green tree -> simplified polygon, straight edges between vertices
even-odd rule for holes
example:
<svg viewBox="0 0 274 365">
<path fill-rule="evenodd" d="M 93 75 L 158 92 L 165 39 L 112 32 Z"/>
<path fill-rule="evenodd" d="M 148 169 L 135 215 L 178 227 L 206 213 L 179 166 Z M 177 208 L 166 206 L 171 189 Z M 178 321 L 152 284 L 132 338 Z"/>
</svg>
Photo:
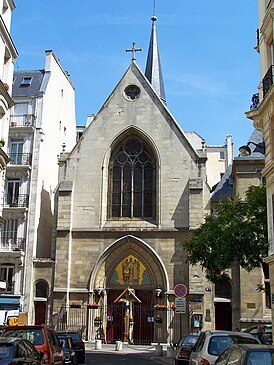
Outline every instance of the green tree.
<svg viewBox="0 0 274 365">
<path fill-rule="evenodd" d="M 252 186 L 247 190 L 245 202 L 239 199 L 234 200 L 230 199 L 226 199 L 218 204 L 215 216 L 207 216 L 204 223 L 200 227 L 183 245 L 186 252 L 186 261 L 193 265 L 200 264 L 204 270 L 207 278 L 210 282 L 215 282 L 227 276 L 227 271 L 231 266 L 232 263 L 237 263 L 249 272 L 262 265 L 264 259 L 267 255 L 268 250 L 267 227 L 266 196 L 266 191 L 264 186 Z"/>
</svg>

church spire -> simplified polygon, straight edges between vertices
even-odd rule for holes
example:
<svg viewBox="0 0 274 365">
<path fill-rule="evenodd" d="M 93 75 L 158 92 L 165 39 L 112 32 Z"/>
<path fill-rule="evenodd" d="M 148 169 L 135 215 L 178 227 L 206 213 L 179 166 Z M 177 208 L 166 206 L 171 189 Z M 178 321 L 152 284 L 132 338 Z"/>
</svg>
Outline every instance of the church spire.
<svg viewBox="0 0 274 365">
<path fill-rule="evenodd" d="M 165 102 L 166 100 L 163 80 L 159 54 L 158 45 L 156 34 L 156 22 L 157 18 L 154 14 L 151 19 L 152 21 L 152 28 L 150 41 L 148 53 L 146 66 L 145 75 L 160 98 Z"/>
</svg>

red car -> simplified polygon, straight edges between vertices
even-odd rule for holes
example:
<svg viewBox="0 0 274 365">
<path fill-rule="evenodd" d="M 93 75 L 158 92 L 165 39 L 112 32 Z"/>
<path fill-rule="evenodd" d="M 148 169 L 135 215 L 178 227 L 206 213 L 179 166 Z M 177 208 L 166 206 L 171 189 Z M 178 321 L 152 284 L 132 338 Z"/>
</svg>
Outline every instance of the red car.
<svg viewBox="0 0 274 365">
<path fill-rule="evenodd" d="M 44 358 L 48 365 L 64 365 L 64 355 L 62 350 L 60 344 L 59 340 L 54 330 L 49 327 L 45 325 L 27 325 L 25 326 L 9 326 L 5 327 L 0 337 L 4 337 L 21 338 L 26 339 L 32 342 L 38 352 L 41 351 L 44 353 Z"/>
</svg>

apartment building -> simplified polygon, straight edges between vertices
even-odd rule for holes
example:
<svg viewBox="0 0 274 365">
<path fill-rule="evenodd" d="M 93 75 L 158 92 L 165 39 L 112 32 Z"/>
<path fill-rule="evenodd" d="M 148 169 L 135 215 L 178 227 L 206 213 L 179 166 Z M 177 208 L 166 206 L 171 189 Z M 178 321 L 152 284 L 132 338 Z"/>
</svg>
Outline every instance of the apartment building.
<svg viewBox="0 0 274 365">
<path fill-rule="evenodd" d="M 15 4 L 13 0 L 0 0 L 0 231 L 2 236 L 3 222 L 4 224 L 3 211 L 3 195 L 6 167 L 9 160 L 7 153 L 7 145 L 9 125 L 9 115 L 13 102 L 11 95 L 12 89 L 12 85 L 14 62 L 18 55 L 17 51 L 10 34 L 10 28 L 11 24 L 12 12 L 15 8 Z M 0 256 L 0 324 L 2 320 L 2 316 L 1 313 L 4 306 L 5 308 L 5 298 L 2 298 L 2 293 L 8 289 L 7 287 L 6 280 L 10 274 L 8 269 L 3 264 L 5 261 L 5 257 L 1 255 Z"/>
<path fill-rule="evenodd" d="M 274 71 L 274 45 L 273 41 L 274 35 L 274 27 L 273 23 L 274 9 L 274 0 L 258 0 L 259 26 L 257 33 L 257 44 L 256 48 L 260 56 L 260 80 L 258 88 L 259 92 L 253 95 L 252 100 L 251 110 L 246 113 L 248 118 L 252 119 L 254 127 L 263 132 L 264 140 L 265 168 L 261 171 L 266 181 L 267 196 L 268 222 L 269 256 L 267 260 L 269 265 L 270 277 L 270 282 L 272 297 L 274 292 L 274 111 L 273 107 L 274 95 L 273 79 Z M 250 141 L 250 145 L 256 145 L 256 141 Z M 274 309 L 272 303 L 272 319 L 274 315 Z"/>
<path fill-rule="evenodd" d="M 71 150 L 76 140 L 75 108 L 74 101 L 74 88 L 68 74 L 62 67 L 54 52 L 50 50 L 46 51 L 45 68 L 41 70 L 19 71 L 14 72 L 13 93 L 14 103 L 9 120 L 9 136 L 7 150 L 9 161 L 6 174 L 3 213 L 4 220 L 0 249 L 1 253 L 1 271 L 6 273 L 6 308 L 17 309 L 28 314 L 28 323 L 46 323 L 45 315 L 48 304 L 47 300 L 49 283 L 51 279 L 51 273 L 54 263 L 54 251 L 51 246 L 54 192 L 58 179 L 58 156 L 62 151 Z"/>
</svg>

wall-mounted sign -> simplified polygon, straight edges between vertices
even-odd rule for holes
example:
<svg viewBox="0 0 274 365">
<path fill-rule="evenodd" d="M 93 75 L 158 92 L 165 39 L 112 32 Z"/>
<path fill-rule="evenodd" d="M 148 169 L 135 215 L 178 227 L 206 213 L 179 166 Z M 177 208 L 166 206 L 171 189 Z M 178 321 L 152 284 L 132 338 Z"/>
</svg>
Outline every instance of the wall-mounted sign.
<svg viewBox="0 0 274 365">
<path fill-rule="evenodd" d="M 180 298 L 176 297 L 178 298 L 175 298 L 175 313 L 183 314 L 186 313 L 186 298 L 184 297 Z"/>
<path fill-rule="evenodd" d="M 174 293 L 176 297 L 181 298 L 186 296 L 188 291 L 186 286 L 183 284 L 177 284 L 174 288 Z"/>
</svg>

